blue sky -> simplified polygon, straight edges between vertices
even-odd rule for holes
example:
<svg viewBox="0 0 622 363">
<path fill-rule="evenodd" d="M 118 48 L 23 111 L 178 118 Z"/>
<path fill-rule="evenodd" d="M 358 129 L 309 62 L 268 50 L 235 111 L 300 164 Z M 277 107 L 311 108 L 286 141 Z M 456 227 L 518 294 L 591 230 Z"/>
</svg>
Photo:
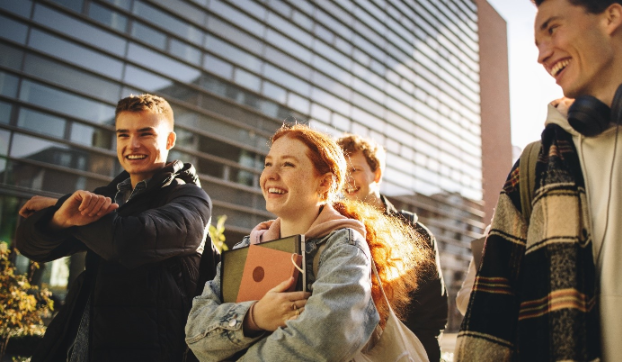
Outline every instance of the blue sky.
<svg viewBox="0 0 622 363">
<path fill-rule="evenodd" d="M 523 148 L 526 144 L 539 138 L 542 131 L 546 114 L 547 104 L 551 101 L 562 96 L 561 90 L 554 81 L 537 61 L 537 50 L 534 44 L 533 31 L 533 23 L 536 11 L 536 7 L 528 0 L 487 0 L 507 22 L 510 83 L 510 98 L 512 133 L 512 144 Z"/>
</svg>

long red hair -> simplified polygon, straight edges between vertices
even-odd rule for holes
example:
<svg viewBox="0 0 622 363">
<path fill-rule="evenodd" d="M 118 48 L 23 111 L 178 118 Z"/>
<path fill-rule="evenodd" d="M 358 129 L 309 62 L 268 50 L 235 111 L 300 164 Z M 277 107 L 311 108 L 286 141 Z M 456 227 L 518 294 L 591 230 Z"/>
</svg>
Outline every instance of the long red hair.
<svg viewBox="0 0 622 363">
<path fill-rule="evenodd" d="M 343 186 L 347 171 L 347 164 L 340 147 L 331 137 L 301 124 L 289 125 L 284 124 L 271 138 L 272 143 L 283 136 L 302 141 L 309 149 L 308 155 L 314 166 L 317 175 L 323 175 L 329 172 L 334 175 L 332 186 L 324 197 L 325 202 L 332 204 L 335 209 L 344 216 L 361 221 L 366 227 L 366 241 L 370 249 L 372 258 L 376 265 L 383 288 L 395 312 L 399 316 L 403 314 L 410 301 L 412 291 L 416 289 L 419 276 L 430 268 L 433 261 L 430 249 L 421 236 L 397 218 L 386 215 L 372 206 L 357 201 L 339 200 L 338 195 Z M 380 325 L 384 327 L 389 311 L 376 278 L 372 274 L 372 297 L 380 316 Z"/>
</svg>

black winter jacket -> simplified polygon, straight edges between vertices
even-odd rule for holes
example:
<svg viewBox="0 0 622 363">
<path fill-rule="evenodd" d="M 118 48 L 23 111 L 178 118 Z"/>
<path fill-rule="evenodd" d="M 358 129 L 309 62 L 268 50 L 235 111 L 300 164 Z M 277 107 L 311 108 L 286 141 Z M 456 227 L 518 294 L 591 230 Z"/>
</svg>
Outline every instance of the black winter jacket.
<svg viewBox="0 0 622 363">
<path fill-rule="evenodd" d="M 46 228 L 54 213 L 69 196 L 62 197 L 55 206 L 41 210 L 21 223 L 17 232 L 16 246 L 22 254 L 36 261 L 44 262 L 82 251 L 87 251 L 86 268 L 70 288 L 64 306 L 50 324 L 42 342 L 33 356 L 33 360 L 52 361 L 63 361 L 67 359 L 67 348 L 74 340 L 86 303 L 90 301 L 89 361 L 182 361 L 185 357 L 184 327 L 196 286 L 202 249 L 211 215 L 211 200 L 201 188 L 193 166 L 176 161 L 165 166 L 149 180 L 146 190 L 135 196 L 115 211 L 86 226 L 68 228 L 56 233 Z M 130 176 L 124 171 L 107 186 L 98 188 L 94 192 L 114 199 L 118 184 Z M 211 243 L 208 237 L 205 253 L 212 253 Z"/>
<path fill-rule="evenodd" d="M 440 258 L 436 239 L 426 226 L 419 222 L 416 214 L 405 211 L 398 211 L 385 196 L 381 194 L 381 199 L 385 205 L 386 214 L 400 218 L 413 227 L 415 231 L 421 234 L 431 248 L 435 258 L 435 268 L 426 273 L 419 281 L 419 288 L 411 294 L 412 302 L 403 319 L 404 324 L 420 339 L 428 355 L 429 361 L 440 361 L 441 353 L 438 337 L 445 327 L 448 319 L 448 296 L 440 265 Z"/>
</svg>

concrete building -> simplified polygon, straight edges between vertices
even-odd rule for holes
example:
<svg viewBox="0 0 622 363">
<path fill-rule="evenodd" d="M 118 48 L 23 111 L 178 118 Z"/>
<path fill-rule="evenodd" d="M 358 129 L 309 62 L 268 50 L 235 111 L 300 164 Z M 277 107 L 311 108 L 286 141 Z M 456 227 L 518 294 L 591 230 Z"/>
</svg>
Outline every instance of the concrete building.
<svg viewBox="0 0 622 363">
<path fill-rule="evenodd" d="M 224 0 L 22 0 L 0 2 L 0 240 L 12 241 L 20 205 L 34 194 L 55 196 L 104 184 L 120 171 L 115 152 L 114 107 L 120 97 L 147 92 L 162 95 L 170 101 L 176 116 L 177 145 L 169 157 L 194 163 L 214 204 L 214 216 L 227 215 L 226 233 L 229 243 L 237 242 L 259 222 L 273 217 L 266 211 L 258 183 L 270 135 L 286 120 L 306 123 L 337 136 L 346 131 L 371 137 L 387 147 L 388 161 L 383 191 L 401 208 L 417 212 L 439 240 L 445 277 L 453 298 L 470 258 L 469 242 L 483 231 L 511 161 L 506 32 L 505 23 L 485 0 L 346 1 Z M 452 312 L 449 329 L 456 330 L 461 318 Z"/>
</svg>

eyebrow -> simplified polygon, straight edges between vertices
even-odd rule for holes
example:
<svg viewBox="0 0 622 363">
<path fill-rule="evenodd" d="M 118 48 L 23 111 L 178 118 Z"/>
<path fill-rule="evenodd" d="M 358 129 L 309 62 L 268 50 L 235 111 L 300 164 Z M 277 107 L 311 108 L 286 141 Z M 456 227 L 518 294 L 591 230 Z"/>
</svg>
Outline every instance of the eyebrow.
<svg viewBox="0 0 622 363">
<path fill-rule="evenodd" d="M 151 127 L 144 127 L 146 128 L 142 128 L 138 130 L 137 131 L 137 132 L 154 131 L 155 131 L 155 128 Z M 117 134 L 122 133 L 128 133 L 131 131 L 128 129 L 117 129 L 116 132 Z"/>
<path fill-rule="evenodd" d="M 549 18 L 540 25 L 539 30 L 541 32 L 547 29 L 549 25 L 552 21 L 555 21 L 561 19 L 561 17 L 559 16 L 553 16 Z M 536 40 L 535 39 L 535 44 L 538 45 L 538 41 Z"/>
<path fill-rule="evenodd" d="M 284 159 L 292 159 L 296 161 L 300 160 L 296 157 L 291 155 L 285 155 L 279 158 Z M 268 158 L 272 159 L 273 157 L 269 155 L 266 155 L 265 159 L 269 159 Z"/>
<path fill-rule="evenodd" d="M 546 29 L 551 22 L 557 20 L 561 19 L 561 17 L 559 16 L 553 16 L 549 18 L 540 26 L 540 29 L 541 31 Z"/>
</svg>

